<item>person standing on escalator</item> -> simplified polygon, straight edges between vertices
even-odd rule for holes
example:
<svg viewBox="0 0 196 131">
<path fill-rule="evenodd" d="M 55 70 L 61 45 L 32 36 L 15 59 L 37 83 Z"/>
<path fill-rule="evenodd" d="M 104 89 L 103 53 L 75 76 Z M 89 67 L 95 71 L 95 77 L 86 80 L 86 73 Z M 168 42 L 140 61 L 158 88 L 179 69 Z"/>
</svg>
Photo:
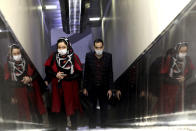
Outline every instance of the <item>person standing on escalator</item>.
<svg viewBox="0 0 196 131">
<path fill-rule="evenodd" d="M 112 97 L 113 81 L 113 74 L 112 59 L 112 55 L 109 53 L 103 51 L 104 49 L 104 44 L 102 40 L 97 38 L 94 42 L 94 48 L 95 52 L 91 52 L 86 54 L 85 66 L 84 77 L 84 85 L 83 94 L 87 96 L 89 96 L 89 98 L 92 103 L 92 111 L 90 115 L 90 117 L 89 124 L 90 128 L 94 128 L 96 123 L 96 116 L 95 116 L 97 104 L 97 100 L 99 100 L 100 109 L 101 113 L 101 125 L 103 126 L 105 123 L 108 100 Z M 120 91 L 117 91 L 117 95 L 118 99 L 121 93 Z"/>
<path fill-rule="evenodd" d="M 75 114 L 77 110 L 78 111 L 82 112 L 82 110 L 79 99 L 79 80 L 82 76 L 82 65 L 79 58 L 74 52 L 72 48 L 71 44 L 67 38 L 63 37 L 58 39 L 57 44 L 57 51 L 51 54 L 51 55 L 47 60 L 45 64 L 45 68 L 46 76 L 48 77 L 52 84 L 52 112 L 60 113 L 61 108 L 62 101 L 65 107 L 66 116 L 67 120 L 67 127 L 76 129 L 76 123 Z"/>
<path fill-rule="evenodd" d="M 8 56 L 7 62 L 5 65 L 4 74 L 4 78 L 6 81 L 6 85 L 9 89 L 10 98 L 10 102 L 16 106 L 19 113 L 19 117 L 16 119 L 22 120 L 33 121 L 36 116 L 33 114 L 37 114 L 37 117 L 39 117 L 38 114 L 44 116 L 42 115 L 46 115 L 47 112 L 43 101 L 40 89 L 38 74 L 32 64 L 30 64 L 25 56 L 23 51 L 18 45 L 14 44 L 10 46 L 10 52 Z"/>
<path fill-rule="evenodd" d="M 172 113 L 178 111 L 183 111 L 184 105 L 184 93 L 186 85 L 187 80 L 191 78 L 194 67 L 190 58 L 187 54 L 188 52 L 188 43 L 186 42 L 180 42 L 179 44 L 178 42 L 174 48 L 174 53 L 171 54 L 167 56 L 163 62 L 162 67 L 161 65 L 160 73 L 162 76 L 163 81 L 161 85 L 160 98 L 161 112 L 164 113 Z"/>
</svg>

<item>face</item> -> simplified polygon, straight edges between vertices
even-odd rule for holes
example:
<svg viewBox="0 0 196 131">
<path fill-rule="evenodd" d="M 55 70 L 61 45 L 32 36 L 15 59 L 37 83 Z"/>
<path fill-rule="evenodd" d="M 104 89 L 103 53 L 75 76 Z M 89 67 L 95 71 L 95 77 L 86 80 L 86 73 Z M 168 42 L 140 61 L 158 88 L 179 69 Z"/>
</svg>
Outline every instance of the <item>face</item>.
<svg viewBox="0 0 196 131">
<path fill-rule="evenodd" d="M 58 49 L 62 50 L 63 49 L 67 49 L 67 45 L 63 42 L 59 42 L 61 43 L 58 43 Z"/>
<path fill-rule="evenodd" d="M 99 50 L 103 50 L 104 48 L 103 43 L 101 42 L 97 42 L 99 43 L 95 43 L 94 48 L 94 49 Z"/>
<path fill-rule="evenodd" d="M 12 56 L 16 56 L 21 54 L 21 53 L 20 49 L 13 49 L 12 52 Z"/>
<path fill-rule="evenodd" d="M 188 48 L 185 46 L 184 46 L 179 49 L 179 53 L 187 53 Z"/>
</svg>

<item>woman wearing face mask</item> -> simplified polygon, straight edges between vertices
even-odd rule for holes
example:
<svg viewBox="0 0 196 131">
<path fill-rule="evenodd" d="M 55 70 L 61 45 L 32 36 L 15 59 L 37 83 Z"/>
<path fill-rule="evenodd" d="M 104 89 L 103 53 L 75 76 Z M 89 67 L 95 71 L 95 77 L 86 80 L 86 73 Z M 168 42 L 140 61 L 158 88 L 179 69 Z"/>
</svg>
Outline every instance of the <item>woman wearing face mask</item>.
<svg viewBox="0 0 196 131">
<path fill-rule="evenodd" d="M 5 78 L 7 86 L 10 88 L 11 103 L 17 105 L 19 114 L 19 118 L 17 119 L 24 119 L 29 121 L 33 120 L 34 115 L 32 114 L 35 113 L 42 114 L 46 113 L 46 111 L 42 98 L 40 91 L 40 88 L 38 83 L 37 74 L 36 75 L 35 70 L 29 63 L 28 65 L 27 61 L 21 51 L 20 47 L 16 45 L 12 45 L 10 48 L 10 54 L 8 58 L 7 62 L 5 66 Z"/>
<path fill-rule="evenodd" d="M 177 111 L 182 111 L 184 107 L 184 88 L 186 80 L 190 78 L 192 74 L 192 69 L 193 71 L 194 67 L 189 56 L 187 56 L 188 48 L 188 43 L 183 42 L 177 44 L 174 49 L 174 53 L 167 56 L 167 57 L 163 64 L 160 72 L 163 76 L 164 80 L 162 84 L 161 91 L 161 95 L 160 99 L 161 105 L 161 109 L 162 113 L 171 113 Z"/>
<path fill-rule="evenodd" d="M 79 93 L 78 88 L 79 84 L 78 81 L 82 75 L 82 66 L 78 57 L 73 51 L 68 39 L 63 37 L 64 38 L 60 38 L 57 42 L 57 51 L 53 53 L 52 54 L 48 59 L 45 64 L 45 67 L 46 75 L 51 78 L 52 88 L 52 112 L 60 112 L 62 102 L 64 102 L 65 110 L 67 117 L 67 126 L 70 127 L 75 127 L 74 123 L 75 124 L 76 124 L 73 120 L 71 116 L 73 116 L 77 110 L 82 111 L 80 105 L 78 93 Z"/>
</svg>

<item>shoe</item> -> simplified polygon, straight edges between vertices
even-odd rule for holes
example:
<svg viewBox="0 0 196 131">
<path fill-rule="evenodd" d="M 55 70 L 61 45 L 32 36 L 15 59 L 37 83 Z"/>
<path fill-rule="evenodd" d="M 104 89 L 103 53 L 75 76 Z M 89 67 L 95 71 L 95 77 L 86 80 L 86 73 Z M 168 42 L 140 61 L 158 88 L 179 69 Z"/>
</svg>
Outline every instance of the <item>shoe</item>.
<svg viewBox="0 0 196 131">
<path fill-rule="evenodd" d="M 73 126 L 69 128 L 72 130 L 75 131 L 77 130 L 77 127 Z"/>
<path fill-rule="evenodd" d="M 67 120 L 67 127 L 72 127 L 72 125 L 70 120 Z"/>
<path fill-rule="evenodd" d="M 96 125 L 94 124 L 89 124 L 89 128 L 91 129 L 95 129 L 96 127 Z"/>
</svg>

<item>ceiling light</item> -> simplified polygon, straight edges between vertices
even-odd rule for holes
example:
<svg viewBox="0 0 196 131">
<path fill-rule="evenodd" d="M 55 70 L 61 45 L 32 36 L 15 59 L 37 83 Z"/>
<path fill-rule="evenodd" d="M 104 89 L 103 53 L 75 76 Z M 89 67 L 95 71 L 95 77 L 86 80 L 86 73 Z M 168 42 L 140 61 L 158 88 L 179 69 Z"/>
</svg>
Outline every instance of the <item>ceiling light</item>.
<svg viewBox="0 0 196 131">
<path fill-rule="evenodd" d="M 0 33 L 3 32 L 9 32 L 9 30 L 6 30 L 0 29 Z"/>
<path fill-rule="evenodd" d="M 41 5 L 37 7 L 39 8 L 37 9 L 42 10 L 42 6 Z"/>
<path fill-rule="evenodd" d="M 45 5 L 45 9 L 52 10 L 53 9 L 57 9 L 57 5 Z"/>
<path fill-rule="evenodd" d="M 89 2 L 85 4 L 85 8 L 88 8 L 86 9 L 90 8 L 90 2 Z"/>
<path fill-rule="evenodd" d="M 98 21 L 102 18 L 98 17 L 92 17 L 94 18 L 89 18 L 89 21 Z"/>
</svg>

